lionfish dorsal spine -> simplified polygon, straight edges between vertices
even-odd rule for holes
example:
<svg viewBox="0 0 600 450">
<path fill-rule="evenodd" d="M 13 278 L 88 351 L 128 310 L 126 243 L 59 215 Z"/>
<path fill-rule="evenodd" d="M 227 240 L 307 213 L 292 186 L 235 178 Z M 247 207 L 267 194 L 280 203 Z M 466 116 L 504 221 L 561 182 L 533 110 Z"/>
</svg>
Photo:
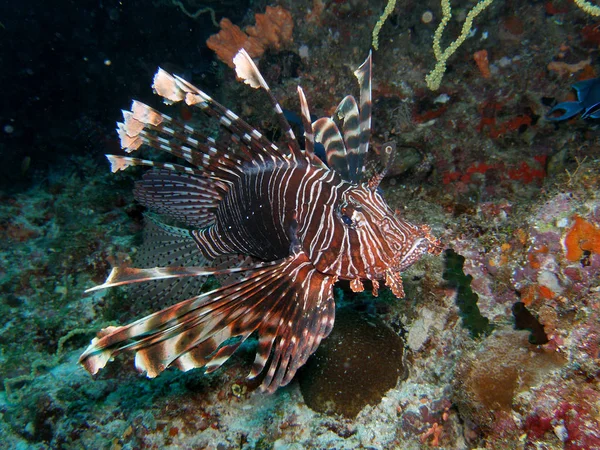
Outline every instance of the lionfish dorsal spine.
<svg viewBox="0 0 600 450">
<path fill-rule="evenodd" d="M 362 183 L 365 172 L 365 156 L 368 150 L 371 131 L 371 53 L 368 58 L 354 73 L 358 81 L 360 89 L 360 106 L 356 101 L 354 97 L 350 95 L 346 96 L 339 104 L 332 117 L 324 117 L 316 120 L 312 125 L 315 142 L 321 143 L 325 148 L 326 159 L 329 167 L 337 172 L 346 181 L 356 184 Z"/>
<path fill-rule="evenodd" d="M 170 154 L 181 159 L 202 170 L 186 170 L 191 167 L 168 163 L 160 163 L 132 158 L 114 157 L 108 158 L 117 163 L 116 171 L 130 165 L 148 165 L 158 168 L 167 168 L 177 172 L 192 173 L 196 175 L 208 174 L 217 181 L 231 182 L 240 176 L 240 165 L 244 159 L 227 153 L 224 148 L 219 149 L 206 138 L 200 135 L 190 136 L 190 132 L 185 129 L 185 125 L 178 123 L 168 116 L 162 114 L 146 105 L 139 102 L 133 102 L 132 112 L 124 111 L 124 122 L 118 124 L 118 130 L 122 146 L 128 154 L 137 150 L 143 144 Z"/>
<path fill-rule="evenodd" d="M 262 133 L 244 121 L 236 114 L 213 99 L 207 94 L 176 75 L 172 75 L 163 70 L 159 69 L 154 78 L 153 88 L 157 94 L 161 96 L 169 102 L 185 101 L 187 105 L 198 107 L 209 116 L 217 119 L 224 128 L 231 133 L 231 137 L 242 144 L 242 150 L 245 150 L 250 158 L 263 155 L 278 159 L 285 155 L 278 146 L 269 141 Z"/>
<path fill-rule="evenodd" d="M 295 135 L 283 112 L 281 106 L 254 62 L 245 49 L 242 48 L 233 59 L 237 76 L 247 84 L 256 89 L 263 88 L 267 94 L 274 110 L 275 110 L 278 121 L 285 137 L 285 141 L 289 148 L 293 157 L 297 158 L 304 157 L 305 153 L 301 150 Z"/>
<path fill-rule="evenodd" d="M 369 55 L 365 61 L 354 73 L 359 83 L 360 89 L 360 127 L 359 162 L 362 163 L 359 169 L 360 173 L 364 174 L 365 169 L 364 160 L 369 148 L 371 134 L 372 118 L 372 52 L 369 50 Z"/>
<path fill-rule="evenodd" d="M 301 118 L 302 123 L 304 130 L 305 146 L 305 150 L 310 154 L 314 154 L 314 145 L 315 143 L 311 120 L 310 117 L 310 111 L 306 97 L 304 91 L 301 86 L 297 86 L 297 90 L 300 104 Z"/>
<path fill-rule="evenodd" d="M 362 171 L 362 167 L 359 167 L 360 151 L 360 122 L 359 109 L 356 100 L 352 95 L 347 95 L 340 103 L 336 109 L 334 114 L 342 124 L 342 131 L 347 153 L 346 157 L 349 176 L 350 181 L 357 183 L 361 182 Z"/>
<path fill-rule="evenodd" d="M 347 153 L 343 138 L 336 123 L 330 117 L 323 117 L 316 120 L 312 125 L 315 137 L 315 141 L 320 143 L 324 146 L 327 164 L 330 168 L 339 174 L 344 180 L 351 181 L 349 171 L 347 157 Z"/>
<path fill-rule="evenodd" d="M 113 173 L 127 169 L 128 167 L 139 166 L 153 167 L 159 169 L 166 169 L 185 174 L 200 176 L 203 172 L 200 170 L 178 164 L 170 163 L 165 163 L 144 159 L 132 157 L 128 157 L 117 155 L 109 155 L 106 156 L 111 166 L 111 171 Z"/>
</svg>

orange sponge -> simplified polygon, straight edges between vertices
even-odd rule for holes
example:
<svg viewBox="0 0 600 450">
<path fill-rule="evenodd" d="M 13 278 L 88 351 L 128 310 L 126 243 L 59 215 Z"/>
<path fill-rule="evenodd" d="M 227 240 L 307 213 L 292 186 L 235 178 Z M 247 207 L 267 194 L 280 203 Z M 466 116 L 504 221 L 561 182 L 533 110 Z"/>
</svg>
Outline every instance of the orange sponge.
<svg viewBox="0 0 600 450">
<path fill-rule="evenodd" d="M 570 230 L 567 233 L 564 239 L 564 246 L 566 250 L 566 259 L 573 262 L 581 260 L 585 251 L 593 253 L 600 254 L 600 229 L 594 225 L 579 216 L 576 215 L 573 217 L 574 223 Z"/>
<path fill-rule="evenodd" d="M 234 68 L 233 58 L 241 48 L 245 49 L 252 58 L 260 57 L 268 48 L 278 51 L 292 43 L 293 21 L 291 13 L 280 6 L 274 7 L 267 6 L 265 14 L 255 14 L 256 26 L 248 26 L 245 32 L 227 18 L 223 18 L 220 23 L 221 31 L 209 37 L 207 44 L 217 55 L 219 59 Z"/>
</svg>

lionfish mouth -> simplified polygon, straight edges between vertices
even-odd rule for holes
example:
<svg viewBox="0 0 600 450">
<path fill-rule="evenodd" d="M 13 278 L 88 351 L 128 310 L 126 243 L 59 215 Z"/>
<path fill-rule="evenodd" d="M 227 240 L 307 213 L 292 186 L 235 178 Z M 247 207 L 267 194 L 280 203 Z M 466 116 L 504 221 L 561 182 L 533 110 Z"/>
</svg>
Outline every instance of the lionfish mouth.
<svg viewBox="0 0 600 450">
<path fill-rule="evenodd" d="M 402 271 L 411 265 L 419 259 L 424 254 L 429 252 L 430 246 L 429 241 L 425 238 L 416 238 L 413 243 L 411 247 L 407 249 L 403 249 L 402 253 L 397 255 L 393 264 L 393 270 L 398 272 Z"/>
<path fill-rule="evenodd" d="M 410 248 L 406 249 L 400 254 L 396 258 L 393 265 L 393 270 L 400 272 L 419 260 L 421 256 L 427 253 L 436 255 L 442 252 L 442 245 L 440 240 L 431 235 L 431 229 L 425 225 L 421 227 L 422 236 L 415 238 Z"/>
</svg>

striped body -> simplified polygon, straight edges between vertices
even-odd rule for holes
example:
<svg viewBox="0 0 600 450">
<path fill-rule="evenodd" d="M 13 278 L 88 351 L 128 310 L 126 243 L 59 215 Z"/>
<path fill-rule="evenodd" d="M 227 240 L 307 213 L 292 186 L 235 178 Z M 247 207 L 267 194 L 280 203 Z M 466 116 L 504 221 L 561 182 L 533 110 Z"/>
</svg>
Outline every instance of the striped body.
<svg viewBox="0 0 600 450">
<path fill-rule="evenodd" d="M 340 279 L 350 280 L 353 291 L 363 291 L 362 279 L 371 279 L 375 296 L 382 279 L 398 298 L 404 296 L 400 272 L 426 253 L 439 253 L 439 242 L 429 234 L 429 227 L 412 225 L 394 214 L 376 188 L 386 171 L 364 181 L 364 159 L 369 146 L 371 119 L 370 57 L 355 73 L 361 86 L 361 108 L 350 95 L 341 102 L 334 117 L 319 119 L 311 124 L 306 98 L 299 87 L 306 146 L 301 149 L 279 106 L 250 57 L 242 49 L 234 60 L 238 76 L 251 86 L 267 91 L 284 132 L 285 142 L 282 148 L 272 143 L 229 110 L 186 81 L 159 70 L 154 81 L 155 91 L 169 102 L 184 101 L 199 108 L 219 121 L 229 142 L 210 138 L 137 101 L 118 126 L 122 144 L 127 152 L 135 151 L 143 144 L 160 149 L 186 161 L 185 165 L 109 155 L 113 172 L 134 165 L 154 166 L 136 186 L 135 197 L 155 212 L 185 223 L 188 229 L 178 229 L 154 222 L 152 249 L 165 267 L 115 268 L 100 288 L 148 281 L 158 283 L 149 291 L 175 298 L 173 292 L 189 293 L 190 289 L 171 288 L 182 279 L 218 275 L 224 281 L 220 289 L 183 299 L 174 305 L 131 324 L 103 330 L 79 359 L 86 369 L 95 374 L 113 356 L 125 350 L 136 351 L 136 367 L 153 377 L 170 365 L 185 370 L 204 366 L 209 371 L 218 369 L 251 334 L 258 334 L 257 355 L 250 377 L 263 375 L 262 388 L 271 392 L 290 381 L 297 370 L 330 331 L 334 322 L 333 285 Z M 189 267 L 181 263 L 194 243 L 207 265 Z M 313 152 L 316 141 L 325 145 L 327 165 L 317 158 Z M 393 152 L 394 147 L 387 144 L 383 151 Z"/>
<path fill-rule="evenodd" d="M 240 180 L 217 207 L 215 226 L 191 232 L 205 257 L 210 260 L 226 254 L 244 254 L 266 261 L 285 257 L 292 253 L 294 245 L 299 246 L 307 255 L 317 270 L 326 274 L 349 280 L 357 278 L 376 280 L 384 278 L 386 269 L 398 266 L 394 255 L 407 246 L 411 236 L 419 233 L 419 228 L 397 218 L 378 192 L 342 180 L 337 172 L 285 160 L 258 171 L 246 170 Z M 353 226 L 345 225 L 342 214 L 353 220 Z M 414 261 L 410 259 L 397 269 L 402 270 Z"/>
</svg>

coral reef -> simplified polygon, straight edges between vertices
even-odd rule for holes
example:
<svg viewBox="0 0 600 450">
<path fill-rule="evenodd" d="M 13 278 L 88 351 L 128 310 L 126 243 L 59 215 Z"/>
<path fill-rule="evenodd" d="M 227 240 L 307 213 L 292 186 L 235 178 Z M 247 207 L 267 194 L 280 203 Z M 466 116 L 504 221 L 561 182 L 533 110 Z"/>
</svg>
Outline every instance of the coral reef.
<svg viewBox="0 0 600 450">
<path fill-rule="evenodd" d="M 214 35 L 210 36 L 206 43 L 209 48 L 213 50 L 221 61 L 233 68 L 233 57 L 243 47 L 251 57 L 258 58 L 268 49 L 278 51 L 290 45 L 293 41 L 293 21 L 290 12 L 279 6 L 275 7 L 267 6 L 265 13 L 259 13 L 255 14 L 256 25 L 247 27 L 245 32 L 226 18 L 221 19 L 220 23 L 221 31 Z"/>
<path fill-rule="evenodd" d="M 309 361 L 299 375 L 300 390 L 307 405 L 314 410 L 330 414 L 339 414 L 352 419 L 367 405 L 377 406 L 387 391 L 395 387 L 399 377 L 405 374 L 402 340 L 381 321 L 375 317 L 366 318 L 348 308 L 336 311 L 336 326 L 328 338 Z"/>
<path fill-rule="evenodd" d="M 515 331 L 499 331 L 487 338 L 473 354 L 465 353 L 458 363 L 456 371 L 456 381 L 454 398 L 462 417 L 486 431 L 492 430 L 500 434 L 498 438 L 516 440 L 518 435 L 518 425 L 509 425 L 512 420 L 511 415 L 519 394 L 527 391 L 543 382 L 553 370 L 560 368 L 565 362 L 560 355 L 528 344 L 526 333 Z M 508 424 L 505 429 L 500 430 L 499 421 Z"/>
<path fill-rule="evenodd" d="M 149 98 L 148 77 L 158 66 L 176 66 L 175 72 L 208 90 L 275 142 L 280 138 L 267 100 L 235 82 L 204 43 L 216 31 L 208 14 L 191 19 L 174 7 L 143 2 L 100 3 L 90 12 L 60 0 L 55 4 L 34 2 L 27 8 L 5 1 L 2 23 L 4 102 L 0 112 L 0 150 L 3 154 L 0 214 L 0 376 L 5 388 L 0 394 L 0 448 L 184 448 L 233 449 L 282 448 L 473 449 L 600 448 L 600 253 L 597 248 L 600 225 L 600 134 L 596 123 L 577 119 L 557 124 L 545 120 L 546 113 L 558 102 L 573 100 L 572 83 L 597 76 L 600 34 L 597 21 L 565 1 L 522 2 L 506 9 L 497 1 L 475 19 L 472 32 L 448 63 L 438 92 L 430 92 L 424 78 L 433 63 L 432 40 L 440 20 L 440 1 L 399 2 L 379 31 L 379 50 L 373 53 L 373 148 L 394 140 L 400 152 L 382 189 L 391 206 L 412 221 L 430 223 L 454 254 L 452 281 L 444 257 L 427 258 L 404 274 L 406 300 L 392 300 L 382 285 L 377 300 L 366 291 L 359 296 L 344 295 L 341 305 L 375 316 L 404 341 L 403 360 L 409 374 L 351 418 L 314 411 L 307 404 L 297 380 L 269 396 L 254 391 L 259 380 L 245 380 L 252 363 L 253 341 L 218 373 L 168 371 L 152 381 L 137 375 L 129 363 L 111 367 L 93 380 L 77 364 L 77 358 L 94 333 L 76 334 L 137 314 L 135 299 L 126 291 L 83 293 L 106 277 L 112 261 L 135 257 L 141 242 L 142 210 L 133 200 L 130 188 L 139 174 L 110 175 L 103 154 L 120 152 L 113 127 L 119 109 L 128 107 L 132 97 Z M 263 54 L 260 64 L 283 108 L 298 113 L 297 84 L 303 85 L 313 115 L 331 115 L 345 94 L 358 95 L 349 68 L 363 61 L 386 2 L 300 0 L 279 0 L 271 4 L 290 13 L 294 40 L 277 33 L 280 51 Z M 211 1 L 218 18 L 228 17 L 232 24 L 250 23 L 259 4 Z M 495 328 L 474 338 L 464 323 L 457 288 Z M 198 125 L 194 111 L 155 106 L 186 124 Z M 484 78 L 472 55 L 485 48 L 490 78 Z M 231 25 L 223 43 L 256 39 Z M 459 36 L 461 21 L 450 20 L 444 36 Z M 456 19 L 469 13 L 469 5 L 455 5 Z M 205 6 L 205 2 L 188 1 L 189 10 Z M 215 125 L 202 130 L 217 138 Z"/>
<path fill-rule="evenodd" d="M 563 244 L 566 250 L 565 258 L 571 262 L 581 261 L 585 255 L 587 261 L 593 252 L 595 254 L 600 254 L 600 228 L 594 225 L 577 215 L 573 217 L 573 224 L 565 236 Z M 583 266 L 588 263 L 582 261 Z"/>
</svg>

